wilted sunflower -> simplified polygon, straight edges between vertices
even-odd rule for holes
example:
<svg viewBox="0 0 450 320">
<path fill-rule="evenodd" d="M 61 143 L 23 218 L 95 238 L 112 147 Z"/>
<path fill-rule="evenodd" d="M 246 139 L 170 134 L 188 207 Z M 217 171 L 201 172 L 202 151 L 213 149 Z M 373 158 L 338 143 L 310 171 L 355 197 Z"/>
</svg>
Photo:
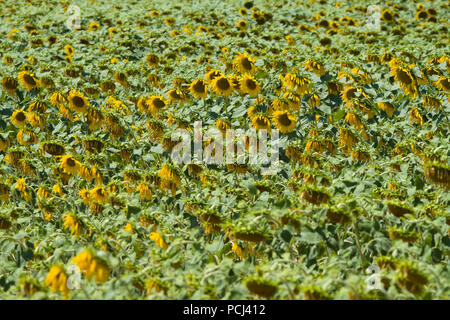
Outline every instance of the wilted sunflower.
<svg viewBox="0 0 450 320">
<path fill-rule="evenodd" d="M 76 236 L 76 237 L 80 236 L 80 235 L 82 231 L 82 225 L 80 221 L 78 219 L 73 213 L 69 213 L 64 215 L 63 218 L 64 223 L 63 226 L 65 229 L 70 229 L 70 234 Z"/>
<path fill-rule="evenodd" d="M 97 186 L 99 187 L 95 187 L 89 191 L 89 198 L 94 200 L 98 203 L 103 204 L 107 202 L 108 200 L 108 194 L 107 190 L 103 187 L 101 186 Z"/>
<path fill-rule="evenodd" d="M 250 58 L 246 53 L 239 53 L 233 62 L 233 67 L 243 75 L 246 74 L 251 74 L 255 73 L 256 69 L 255 63 L 255 59 Z"/>
<path fill-rule="evenodd" d="M 233 85 L 231 81 L 227 76 L 221 75 L 217 77 L 211 82 L 211 84 L 212 90 L 217 93 L 217 94 L 222 96 L 227 97 L 232 94 L 234 90 Z"/>
<path fill-rule="evenodd" d="M 450 78 L 442 77 L 438 77 L 440 78 L 436 81 L 436 85 L 442 90 L 448 92 L 450 91 Z"/>
<path fill-rule="evenodd" d="M 10 118 L 10 119 L 15 126 L 21 128 L 25 126 L 27 122 L 27 114 L 25 111 L 21 110 L 17 110 L 15 111 L 14 111 Z"/>
<path fill-rule="evenodd" d="M 189 88 L 190 92 L 194 97 L 196 99 L 206 99 L 207 95 L 207 84 L 201 79 L 196 79 L 190 84 Z"/>
<path fill-rule="evenodd" d="M 69 107 L 71 110 L 85 114 L 87 112 L 87 108 L 90 104 L 88 99 L 81 92 L 77 90 L 70 90 L 68 98 L 69 103 Z"/>
<path fill-rule="evenodd" d="M 166 106 L 166 102 L 165 101 L 161 95 L 157 96 L 152 96 L 148 99 L 147 99 L 146 103 L 148 107 L 148 109 L 153 116 L 155 116 Z"/>
<path fill-rule="evenodd" d="M 307 60 L 305 63 L 305 70 L 312 72 L 320 76 L 324 75 L 326 72 L 324 69 L 322 64 L 313 60 Z"/>
<path fill-rule="evenodd" d="M 253 116 L 251 125 L 257 130 L 263 129 L 269 132 L 271 128 L 271 124 L 269 118 L 262 114 L 258 114 L 254 116 Z"/>
<path fill-rule="evenodd" d="M 187 95 L 182 91 L 178 89 L 172 89 L 167 93 L 168 99 L 168 103 L 171 104 L 175 104 L 177 103 L 181 105 L 185 102 L 188 101 Z"/>
<path fill-rule="evenodd" d="M 81 167 L 81 163 L 75 159 L 72 155 L 69 154 L 69 155 L 62 156 L 60 160 L 61 161 L 60 168 L 62 168 L 64 171 L 65 172 L 69 174 L 77 174 L 79 171 Z"/>
<path fill-rule="evenodd" d="M 49 287 L 51 288 L 52 292 L 62 292 L 63 294 L 64 299 L 67 299 L 70 290 L 67 285 L 68 281 L 68 276 L 66 272 L 62 267 L 58 266 L 53 266 L 50 270 L 45 280 L 44 284 Z"/>
<path fill-rule="evenodd" d="M 33 76 L 32 74 L 27 71 L 23 71 L 18 74 L 19 81 L 21 85 L 26 91 L 30 91 L 37 88 L 38 86 L 38 79 Z"/>
<path fill-rule="evenodd" d="M 146 56 L 146 60 L 149 65 L 149 66 L 154 67 L 158 65 L 159 61 L 159 57 L 155 54 L 150 54 Z"/>
<path fill-rule="evenodd" d="M 85 271 L 86 279 L 90 281 L 95 277 L 96 282 L 100 282 L 101 283 L 105 282 L 109 279 L 110 273 L 108 266 L 91 252 L 90 250 L 85 250 L 70 260 L 78 266 L 80 270 Z"/>
<path fill-rule="evenodd" d="M 25 145 L 36 144 L 37 142 L 37 137 L 35 133 L 29 130 L 23 129 L 22 129 L 18 132 L 17 136 L 17 140 L 21 145 Z"/>
<path fill-rule="evenodd" d="M 291 114 L 287 111 L 275 111 L 273 114 L 273 119 L 277 128 L 283 133 L 289 133 L 293 131 L 294 131 L 297 121 L 295 116 Z"/>
<path fill-rule="evenodd" d="M 261 89 L 261 85 L 255 80 L 253 76 L 246 74 L 242 76 L 239 82 L 240 84 L 240 89 L 243 93 L 247 93 L 252 97 L 257 96 Z"/>
<path fill-rule="evenodd" d="M 2 84 L 3 90 L 7 92 L 8 94 L 12 96 L 15 95 L 18 85 L 18 83 L 14 78 L 10 77 L 4 77 L 2 80 Z"/>
<path fill-rule="evenodd" d="M 220 76 L 223 76 L 222 72 L 220 70 L 214 69 L 212 69 L 208 71 L 205 76 L 206 82 L 209 84 L 211 84 L 214 79 Z"/>
<path fill-rule="evenodd" d="M 391 69 L 391 74 L 393 75 L 396 82 L 399 82 L 400 87 L 405 91 L 405 93 L 414 97 L 418 95 L 418 90 L 416 85 L 415 80 L 411 72 L 408 68 L 399 63 L 398 64 L 396 59 L 392 59 L 390 63 Z"/>
</svg>

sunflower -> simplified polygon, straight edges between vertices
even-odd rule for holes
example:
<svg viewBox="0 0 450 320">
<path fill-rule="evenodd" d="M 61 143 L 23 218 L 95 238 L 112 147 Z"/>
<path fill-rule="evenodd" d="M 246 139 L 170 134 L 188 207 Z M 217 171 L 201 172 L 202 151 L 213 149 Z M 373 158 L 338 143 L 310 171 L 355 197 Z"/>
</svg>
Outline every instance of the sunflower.
<svg viewBox="0 0 450 320">
<path fill-rule="evenodd" d="M 159 61 L 159 57 L 155 54 L 150 54 L 146 56 L 146 60 L 150 67 L 154 67 L 158 65 Z"/>
<path fill-rule="evenodd" d="M 392 13 L 389 9 L 383 9 L 383 10 L 381 14 L 381 19 L 388 23 L 392 23 L 394 19 L 394 15 Z"/>
<path fill-rule="evenodd" d="M 52 105 L 57 106 L 62 104 L 66 102 L 68 100 L 60 93 L 56 92 L 51 95 L 50 100 Z"/>
<path fill-rule="evenodd" d="M 66 229 L 70 229 L 70 234 L 73 235 L 77 237 L 81 235 L 82 229 L 82 225 L 78 218 L 72 213 L 68 213 L 70 214 L 65 214 L 63 217 L 63 222 L 64 220 L 63 227 Z"/>
<path fill-rule="evenodd" d="M 8 94 L 12 96 L 15 95 L 18 85 L 18 83 L 14 78 L 10 77 L 4 77 L 2 80 L 2 86 L 3 90 L 7 92 Z"/>
<path fill-rule="evenodd" d="M 103 204 L 107 202 L 108 200 L 108 194 L 107 190 L 103 187 L 101 186 L 97 186 L 99 187 L 95 187 L 89 191 L 89 198 L 92 199 L 98 203 Z"/>
<path fill-rule="evenodd" d="M 167 243 L 164 240 L 160 233 L 155 232 L 151 232 L 150 237 L 151 240 L 155 241 L 155 242 L 160 248 L 167 249 L 168 247 Z"/>
<path fill-rule="evenodd" d="M 181 183 L 180 177 L 173 167 L 170 166 L 170 165 L 164 164 L 161 169 L 158 173 L 158 176 L 162 179 L 169 181 L 173 181 L 178 187 Z"/>
<path fill-rule="evenodd" d="M 57 292 L 62 292 L 64 296 L 63 296 L 65 300 L 68 296 L 70 290 L 67 285 L 68 281 L 68 276 L 66 272 L 62 267 L 58 266 L 52 266 L 45 280 L 44 284 L 49 287 L 50 287 L 52 292 L 56 293 Z"/>
<path fill-rule="evenodd" d="M 23 129 L 22 129 L 18 132 L 17 136 L 17 140 L 21 145 L 25 145 L 36 144 L 37 142 L 37 137 L 35 133 L 29 130 Z"/>
<path fill-rule="evenodd" d="M 161 95 L 157 96 L 152 96 L 146 101 L 147 107 L 150 112 L 153 116 L 155 116 L 166 106 L 166 102 L 165 101 Z"/>
<path fill-rule="evenodd" d="M 38 79 L 36 78 L 31 74 L 27 71 L 23 71 L 18 74 L 19 81 L 21 85 L 26 91 L 30 91 L 37 88 L 38 86 Z"/>
<path fill-rule="evenodd" d="M 140 198 L 147 201 L 152 200 L 152 192 L 150 188 L 147 184 L 142 184 L 142 183 L 137 186 L 136 191 L 138 191 L 140 195 Z"/>
<path fill-rule="evenodd" d="M 226 119 L 220 119 L 216 121 L 215 124 L 220 131 L 221 131 L 224 136 L 227 130 L 231 128 L 229 121 Z"/>
<path fill-rule="evenodd" d="M 316 107 L 320 105 L 320 99 L 317 94 L 314 94 L 309 98 L 308 102 L 312 107 Z"/>
<path fill-rule="evenodd" d="M 286 91 L 283 95 L 283 99 L 285 99 L 288 105 L 288 108 L 291 110 L 299 110 L 301 105 L 301 98 L 296 95 L 296 94 L 292 92 Z M 280 110 L 283 110 L 281 107 Z"/>
<path fill-rule="evenodd" d="M 381 110 L 385 111 L 389 118 L 392 118 L 393 114 L 395 110 L 394 106 L 389 102 L 378 102 L 378 106 Z"/>
<path fill-rule="evenodd" d="M 80 270 L 84 271 L 86 276 L 87 280 L 91 281 L 95 277 L 95 281 L 102 283 L 107 281 L 110 275 L 109 267 L 89 250 L 85 250 L 71 259 L 72 262 L 78 266 Z"/>
<path fill-rule="evenodd" d="M 242 74 L 251 74 L 255 73 L 256 69 L 255 63 L 255 59 L 250 58 L 246 53 L 239 53 L 233 62 L 233 67 Z"/>
<path fill-rule="evenodd" d="M 211 86 L 214 92 L 215 92 L 219 95 L 226 97 L 232 94 L 234 90 L 233 85 L 231 81 L 227 76 L 221 75 L 217 77 L 211 82 Z"/>
<path fill-rule="evenodd" d="M 416 19 L 419 20 L 426 20 L 428 17 L 428 15 L 427 11 L 423 10 L 419 10 L 421 11 L 417 11 L 416 15 Z"/>
<path fill-rule="evenodd" d="M 167 93 L 168 99 L 168 103 L 170 104 L 174 104 L 178 103 L 180 106 L 183 105 L 184 102 L 188 101 L 187 95 L 182 91 L 178 89 L 172 89 Z"/>
<path fill-rule="evenodd" d="M 62 168 L 63 169 L 65 173 L 72 174 L 77 174 L 79 171 L 81 167 L 81 163 L 75 159 L 72 155 L 68 154 L 69 155 L 62 156 L 60 160 L 61 161 L 60 168 Z"/>
<path fill-rule="evenodd" d="M 273 117 L 276 127 L 283 133 L 288 133 L 293 132 L 295 128 L 297 123 L 296 117 L 288 112 L 289 111 L 276 111 L 273 113 Z"/>
<path fill-rule="evenodd" d="M 239 20 L 236 24 L 237 27 L 242 30 L 246 29 L 248 25 L 248 22 L 244 20 Z"/>
<path fill-rule="evenodd" d="M 315 61 L 311 60 L 307 60 L 305 63 L 305 70 L 312 72 L 320 76 L 324 75 L 326 72 L 323 67 L 323 65 Z"/>
<path fill-rule="evenodd" d="M 190 84 L 189 89 L 192 96 L 194 96 L 195 99 L 206 99 L 207 95 L 207 85 L 204 80 L 200 79 L 196 79 Z"/>
<path fill-rule="evenodd" d="M 396 82 L 399 82 L 399 86 L 405 91 L 405 93 L 414 97 L 418 95 L 418 90 L 416 85 L 415 80 L 410 70 L 406 67 L 399 63 L 396 63 L 396 61 L 391 60 L 390 65 L 391 63 L 391 74 L 393 75 Z"/>
<path fill-rule="evenodd" d="M 271 124 L 269 118 L 262 114 L 258 114 L 254 116 L 251 118 L 252 121 L 251 125 L 257 130 L 263 129 L 269 132 L 271 128 Z"/>
<path fill-rule="evenodd" d="M 74 54 L 74 49 L 70 44 L 66 44 L 64 48 L 64 50 L 68 57 L 69 56 L 73 56 Z"/>
<path fill-rule="evenodd" d="M 26 125 L 27 121 L 27 114 L 25 111 L 21 110 L 15 110 L 11 116 L 10 119 L 13 124 L 17 127 L 22 128 Z"/>
<path fill-rule="evenodd" d="M 96 31 L 100 29 L 100 25 L 96 22 L 91 22 L 88 27 L 88 32 L 92 31 Z"/>
<path fill-rule="evenodd" d="M 261 85 L 255 80 L 253 76 L 246 74 L 240 79 L 240 88 L 243 93 L 247 93 L 252 97 L 257 96 L 261 89 Z"/>
<path fill-rule="evenodd" d="M 220 76 L 223 76 L 222 72 L 220 70 L 214 69 L 210 69 L 205 76 L 206 82 L 209 84 L 211 84 L 214 79 Z"/>
<path fill-rule="evenodd" d="M 450 78 L 442 77 L 438 77 L 440 78 L 436 81 L 436 85 L 443 91 L 449 92 L 450 90 Z"/>
<path fill-rule="evenodd" d="M 80 113 L 84 114 L 87 112 L 87 108 L 89 105 L 89 101 L 80 91 L 76 90 L 70 90 L 68 98 L 69 106 L 70 109 L 76 112 L 80 112 Z"/>
</svg>

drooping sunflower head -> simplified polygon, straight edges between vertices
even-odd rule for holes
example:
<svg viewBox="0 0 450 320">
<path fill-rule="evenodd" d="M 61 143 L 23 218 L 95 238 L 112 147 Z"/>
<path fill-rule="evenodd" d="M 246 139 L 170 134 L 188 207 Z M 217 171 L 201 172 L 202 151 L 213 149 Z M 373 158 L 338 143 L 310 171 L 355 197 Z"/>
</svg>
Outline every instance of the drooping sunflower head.
<svg viewBox="0 0 450 320">
<path fill-rule="evenodd" d="M 245 53 L 239 53 L 233 62 L 233 67 L 242 74 L 253 74 L 256 70 L 255 61 L 256 60 L 251 58 Z"/>
<path fill-rule="evenodd" d="M 150 67 L 151 66 L 157 66 L 159 62 L 159 57 L 155 54 L 150 54 L 146 56 L 146 60 Z"/>
<path fill-rule="evenodd" d="M 261 85 L 251 76 L 247 74 L 245 74 L 240 80 L 240 88 L 242 92 L 247 93 L 252 97 L 257 96 L 261 89 Z"/>
<path fill-rule="evenodd" d="M 189 100 L 188 99 L 186 95 L 182 90 L 176 89 L 172 89 L 167 93 L 169 105 L 170 104 L 175 103 L 179 103 L 180 105 L 184 102 Z"/>
<path fill-rule="evenodd" d="M 166 106 L 166 102 L 165 101 L 161 95 L 157 96 L 151 96 L 147 101 L 148 108 L 153 116 L 155 116 Z"/>
<path fill-rule="evenodd" d="M 37 88 L 38 86 L 38 79 L 33 76 L 32 74 L 27 71 L 23 71 L 19 73 L 18 77 L 21 85 L 26 91 L 30 91 Z"/>
<path fill-rule="evenodd" d="M 206 99 L 207 95 L 207 84 L 201 79 L 197 79 L 193 81 L 189 87 L 190 92 L 194 97 L 196 99 L 201 99 L 199 98 Z"/>
<path fill-rule="evenodd" d="M 4 77 L 2 80 L 2 84 L 3 90 L 4 90 L 10 95 L 15 95 L 17 87 L 18 87 L 18 83 L 14 78 L 10 77 Z"/>
<path fill-rule="evenodd" d="M 17 127 L 21 128 L 25 126 L 27 122 L 27 115 L 25 111 L 21 110 L 15 110 L 10 118 L 13 124 Z"/>
<path fill-rule="evenodd" d="M 450 78 L 443 77 L 439 77 L 439 78 L 436 82 L 437 85 L 441 90 L 449 92 L 450 90 Z"/>
<path fill-rule="evenodd" d="M 342 92 L 342 100 L 347 103 L 354 99 L 358 98 L 357 97 L 356 93 L 358 92 L 357 88 L 353 87 L 350 87 L 346 89 Z"/>
<path fill-rule="evenodd" d="M 74 111 L 77 112 L 83 113 L 83 114 L 87 112 L 87 108 L 89 105 L 89 101 L 80 91 L 76 90 L 70 90 L 68 98 L 69 104 L 69 108 Z"/>
<path fill-rule="evenodd" d="M 221 71 L 216 69 L 210 69 L 205 76 L 206 82 L 209 84 L 211 84 L 214 79 L 218 77 L 223 75 Z"/>
<path fill-rule="evenodd" d="M 232 82 L 227 76 L 221 75 L 217 77 L 211 82 L 211 86 L 214 92 L 215 92 L 219 95 L 226 97 L 232 94 L 234 90 L 234 88 Z"/>
<path fill-rule="evenodd" d="M 278 110 L 280 111 L 275 111 L 273 114 L 273 119 L 277 128 L 283 133 L 288 133 L 293 132 L 295 128 L 297 123 L 296 117 L 288 112 L 289 111 L 284 111 Z"/>
<path fill-rule="evenodd" d="M 71 174 L 77 174 L 79 171 L 81 167 L 81 163 L 72 156 L 73 155 L 68 154 L 61 157 L 60 162 L 61 160 L 60 169 L 61 167 L 64 171 L 65 172 Z"/>
<path fill-rule="evenodd" d="M 102 204 L 107 202 L 108 200 L 108 194 L 107 190 L 103 187 L 101 186 L 97 186 L 89 191 L 89 197 L 94 200 L 98 203 Z"/>
<path fill-rule="evenodd" d="M 257 130 L 265 130 L 269 132 L 270 132 L 271 126 L 271 124 L 269 118 L 263 114 L 257 114 L 252 117 L 252 127 L 253 127 Z"/>
</svg>

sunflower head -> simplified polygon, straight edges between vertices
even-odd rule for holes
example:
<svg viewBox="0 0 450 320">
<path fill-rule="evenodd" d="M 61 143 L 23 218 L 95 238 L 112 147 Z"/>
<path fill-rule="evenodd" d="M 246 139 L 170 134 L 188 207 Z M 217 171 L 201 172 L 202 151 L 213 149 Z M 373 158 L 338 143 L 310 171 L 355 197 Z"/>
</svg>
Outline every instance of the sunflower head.
<svg viewBox="0 0 450 320">
<path fill-rule="evenodd" d="M 263 114 L 260 113 L 255 115 L 252 118 L 252 126 L 257 130 L 265 130 L 269 132 L 270 132 L 271 126 L 271 124 L 269 118 Z"/>
<path fill-rule="evenodd" d="M 32 74 L 27 71 L 23 71 L 19 73 L 18 77 L 21 85 L 26 91 L 30 91 L 34 89 L 38 88 L 38 79 L 33 76 Z"/>
<path fill-rule="evenodd" d="M 252 97 L 257 96 L 261 89 L 261 85 L 250 75 L 246 74 L 239 80 L 240 85 L 240 89 L 243 93 L 247 93 L 248 94 Z"/>
<path fill-rule="evenodd" d="M 212 69 L 208 71 L 205 76 L 206 82 L 209 84 L 211 84 L 214 79 L 218 77 L 223 75 L 221 71 L 216 69 Z"/>
<path fill-rule="evenodd" d="M 295 127 L 296 127 L 297 121 L 295 117 L 287 111 L 284 111 L 278 110 L 273 113 L 273 119 L 277 128 L 283 133 L 289 133 L 293 131 L 294 131 Z"/>
<path fill-rule="evenodd" d="M 250 58 L 246 53 L 239 53 L 233 62 L 233 66 L 236 70 L 242 74 L 251 74 L 255 73 L 256 69 L 255 63 L 255 59 Z"/>
<path fill-rule="evenodd" d="M 222 96 L 227 97 L 233 93 L 234 89 L 232 81 L 227 76 L 221 75 L 217 77 L 211 82 L 211 84 L 212 90 L 217 93 L 217 94 Z"/>
<path fill-rule="evenodd" d="M 15 110 L 10 118 L 13 124 L 17 127 L 22 128 L 26 125 L 27 121 L 27 114 L 25 111 L 21 110 Z"/>
<path fill-rule="evenodd" d="M 89 105 L 89 101 L 80 91 L 76 90 L 70 90 L 68 98 L 69 106 L 70 109 L 76 112 L 79 112 L 84 114 L 87 112 L 87 108 Z"/>
<path fill-rule="evenodd" d="M 156 116 L 158 113 L 162 111 L 162 109 L 166 106 L 166 102 L 163 98 L 163 97 L 159 95 L 160 96 L 151 96 L 146 102 L 148 109 L 153 116 Z"/>
<path fill-rule="evenodd" d="M 15 95 L 17 87 L 18 87 L 18 83 L 14 78 L 10 77 L 4 77 L 2 80 L 2 88 L 10 95 Z"/>
</svg>

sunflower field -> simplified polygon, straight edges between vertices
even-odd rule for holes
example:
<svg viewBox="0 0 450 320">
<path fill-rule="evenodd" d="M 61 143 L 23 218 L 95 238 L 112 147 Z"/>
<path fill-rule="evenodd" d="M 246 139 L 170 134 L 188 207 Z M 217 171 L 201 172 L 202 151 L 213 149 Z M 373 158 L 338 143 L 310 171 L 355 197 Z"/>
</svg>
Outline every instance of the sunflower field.
<svg viewBox="0 0 450 320">
<path fill-rule="evenodd" d="M 0 0 L 0 299 L 428 299 L 450 298 L 449 133 L 450 87 L 449 4 L 446 0 L 409 1 L 253 0 L 200 1 Z M 177 128 L 192 132 L 196 121 L 201 121 L 203 130 L 214 127 L 224 133 L 229 129 L 279 131 L 279 167 L 276 174 L 262 175 L 260 166 L 247 163 L 208 164 L 196 161 L 176 164 L 170 154 L 179 141 L 172 137 Z"/>
</svg>

